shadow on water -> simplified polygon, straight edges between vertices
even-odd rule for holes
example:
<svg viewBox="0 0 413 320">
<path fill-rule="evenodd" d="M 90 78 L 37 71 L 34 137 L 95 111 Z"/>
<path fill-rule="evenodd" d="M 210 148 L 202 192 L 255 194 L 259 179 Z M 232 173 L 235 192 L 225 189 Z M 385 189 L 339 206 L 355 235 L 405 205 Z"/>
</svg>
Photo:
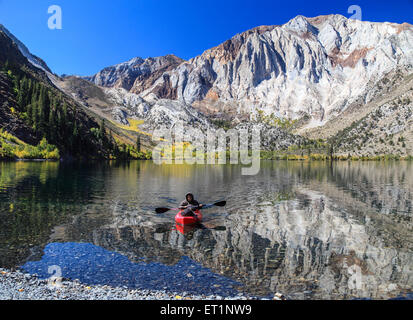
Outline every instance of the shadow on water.
<svg viewBox="0 0 413 320">
<path fill-rule="evenodd" d="M 49 266 L 58 266 L 65 278 L 75 279 L 91 285 L 109 285 L 115 287 L 122 287 L 144 289 L 167 290 L 173 292 L 185 292 L 192 294 L 212 295 L 218 293 L 222 295 L 235 295 L 239 292 L 235 289 L 241 286 L 241 284 L 228 278 L 216 274 L 185 256 L 179 257 L 179 261 L 173 265 L 166 265 L 156 262 L 132 262 L 125 256 L 91 244 L 67 243 L 51 243 L 45 247 L 42 259 L 36 262 L 28 262 L 21 267 L 27 272 L 38 275 L 45 279 L 50 277 Z"/>
<path fill-rule="evenodd" d="M 175 290 L 181 288 L 188 292 L 193 282 L 198 284 L 199 293 L 232 294 L 235 287 L 254 295 L 269 295 L 279 291 L 295 299 L 340 299 L 363 298 L 388 299 L 412 292 L 413 282 L 413 234 L 412 229 L 413 169 L 411 163 L 346 162 L 329 165 L 323 162 L 263 162 L 258 176 L 242 176 L 240 166 L 201 166 L 173 165 L 157 166 L 150 162 L 136 162 L 65 166 L 55 163 L 0 163 L 0 267 L 22 267 L 47 277 L 47 266 L 53 263 L 61 266 L 65 277 L 78 278 L 86 283 Z M 192 229 L 176 227 L 173 213 L 154 215 L 153 208 L 178 204 L 189 190 L 203 203 L 226 198 L 227 207 L 205 210 L 203 226 Z M 75 266 L 76 259 L 81 259 L 81 265 Z"/>
</svg>

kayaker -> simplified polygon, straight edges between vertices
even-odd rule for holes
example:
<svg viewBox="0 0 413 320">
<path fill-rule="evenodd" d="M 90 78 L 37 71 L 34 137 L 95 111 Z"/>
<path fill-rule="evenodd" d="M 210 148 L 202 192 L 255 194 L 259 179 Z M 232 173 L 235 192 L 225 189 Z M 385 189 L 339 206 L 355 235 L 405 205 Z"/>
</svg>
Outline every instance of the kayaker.
<svg viewBox="0 0 413 320">
<path fill-rule="evenodd" d="M 202 208 L 204 206 L 201 204 L 199 204 L 199 202 L 195 200 L 193 195 L 192 193 L 188 193 L 185 197 L 187 199 L 180 204 L 179 209 L 183 210 L 181 214 L 183 216 L 193 216 L 195 215 L 194 211 L 195 211 Z"/>
</svg>

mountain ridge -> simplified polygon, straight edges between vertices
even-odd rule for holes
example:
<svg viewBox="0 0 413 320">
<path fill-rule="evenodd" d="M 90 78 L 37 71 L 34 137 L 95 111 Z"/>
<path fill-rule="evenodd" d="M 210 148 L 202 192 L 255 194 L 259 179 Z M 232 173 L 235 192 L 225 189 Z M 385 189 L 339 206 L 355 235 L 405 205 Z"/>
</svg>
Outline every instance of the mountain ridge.
<svg viewBox="0 0 413 320">
<path fill-rule="evenodd" d="M 0 31 L 0 159 L 7 159 L 22 158 L 26 159 L 50 157 L 56 160 L 60 158 L 65 160 L 78 159 L 107 159 L 117 157 L 129 157 L 134 148 L 119 147 L 118 143 L 113 136 L 108 134 L 105 124 L 102 118 L 90 116 L 90 112 L 84 108 L 57 86 L 59 78 L 53 74 L 43 60 L 32 55 L 26 47 L 2 25 Z"/>
<path fill-rule="evenodd" d="M 28 61 L 36 67 L 50 73 L 52 73 L 50 69 L 44 61 L 40 58 L 30 53 L 29 49 L 19 40 L 7 29 L 4 25 L 0 24 L 0 31 L 4 32 L 18 47 L 20 51 L 28 60 Z"/>
<path fill-rule="evenodd" d="M 370 105 L 369 112 L 376 112 L 380 106 L 380 101 L 413 73 L 413 27 L 410 23 L 371 22 L 348 19 L 341 15 L 327 15 L 308 18 L 300 15 L 283 24 L 259 26 L 240 33 L 195 57 L 186 61 L 173 55 L 142 59 L 138 57 L 122 63 L 104 68 L 94 75 L 85 77 L 69 76 L 57 77 L 49 72 L 47 66 L 41 66 L 56 87 L 73 98 L 87 110 L 123 126 L 130 126 L 132 121 L 142 121 L 141 129 L 149 134 L 156 128 L 174 125 L 178 121 L 198 124 L 196 130 L 217 129 L 216 123 L 228 123 L 232 128 L 242 123 L 264 123 L 276 126 L 280 123 L 293 123 L 284 128 L 290 134 L 318 139 L 333 139 L 339 150 L 338 132 L 346 128 L 341 125 L 340 117 L 345 117 L 346 127 L 351 127 L 362 112 L 365 105 Z M 401 121 L 402 137 L 413 135 L 410 131 L 410 99 L 404 94 L 400 107 L 407 112 Z M 342 149 L 342 153 L 352 152 L 361 155 L 364 149 L 360 144 L 358 150 Z M 31 64 L 38 67 L 41 62 L 26 53 Z M 403 155 L 413 150 L 408 137 L 406 150 L 400 151 Z M 327 131 L 329 126 L 335 130 Z M 335 120 L 339 125 L 334 127 Z M 25 50 L 21 44 L 20 50 Z"/>
<path fill-rule="evenodd" d="M 202 54 L 178 65 L 175 69 L 166 71 L 154 83 L 152 87 L 133 92 L 143 97 L 153 94 L 162 99 L 178 100 L 188 105 L 207 104 L 221 99 L 221 109 L 225 111 L 225 106 L 235 100 L 239 105 L 237 113 L 254 114 L 259 108 L 268 114 L 275 113 L 278 117 L 300 118 L 304 112 L 322 125 L 331 113 L 345 109 L 349 105 L 345 101 L 363 93 L 365 82 L 379 77 L 398 66 L 410 66 L 413 59 L 410 45 L 407 58 L 397 42 L 400 34 L 413 31 L 410 24 L 374 23 L 350 20 L 340 15 L 328 15 L 311 18 L 299 16 L 280 26 L 260 26 L 236 35 L 218 46 L 207 50 Z M 335 102 L 331 97 L 341 90 L 341 76 L 353 80 L 354 76 L 347 69 L 361 69 L 359 72 L 361 80 L 350 88 L 344 88 L 349 92 Z M 295 89 L 303 91 L 307 95 L 294 97 L 291 91 L 284 95 L 273 93 L 281 87 L 296 85 Z M 363 29 L 357 36 L 357 43 L 349 43 L 340 32 L 349 37 L 350 33 L 357 32 L 357 28 Z M 369 31 L 377 33 L 380 48 L 376 48 L 366 35 Z M 320 91 L 315 85 L 324 81 L 326 92 Z M 362 70 L 367 64 L 374 65 L 371 72 Z M 376 54 L 380 55 L 383 62 L 375 63 Z M 305 83 L 301 86 L 296 84 L 295 78 Z M 245 50 L 244 55 L 240 52 L 241 48 Z M 294 43 L 290 49 L 288 42 Z M 322 99 L 316 99 L 320 94 Z M 401 37 L 401 41 L 408 41 Z"/>
</svg>

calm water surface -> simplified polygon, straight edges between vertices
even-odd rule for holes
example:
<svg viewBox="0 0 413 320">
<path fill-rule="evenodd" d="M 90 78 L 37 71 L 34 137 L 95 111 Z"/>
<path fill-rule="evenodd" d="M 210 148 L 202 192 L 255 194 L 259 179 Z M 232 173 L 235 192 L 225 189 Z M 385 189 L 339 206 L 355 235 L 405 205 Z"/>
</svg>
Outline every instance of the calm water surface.
<svg viewBox="0 0 413 320">
<path fill-rule="evenodd" d="M 240 291 L 259 296 L 265 296 L 280 292 L 294 299 L 393 298 L 413 291 L 413 225 L 412 221 L 413 181 L 413 164 L 409 162 L 347 162 L 328 164 L 321 162 L 263 162 L 258 176 L 241 176 L 241 166 L 224 166 L 154 165 L 151 161 L 127 163 L 112 163 L 65 165 L 57 163 L 0 163 L 0 268 L 18 268 L 48 278 L 51 265 L 60 267 L 64 277 L 79 280 L 90 285 L 98 284 L 210 294 L 231 295 Z M 200 202 L 207 203 L 226 199 L 227 207 L 204 210 L 204 228 L 182 230 L 174 224 L 174 213 L 154 214 L 154 208 L 162 206 L 175 207 L 190 190 Z"/>
</svg>

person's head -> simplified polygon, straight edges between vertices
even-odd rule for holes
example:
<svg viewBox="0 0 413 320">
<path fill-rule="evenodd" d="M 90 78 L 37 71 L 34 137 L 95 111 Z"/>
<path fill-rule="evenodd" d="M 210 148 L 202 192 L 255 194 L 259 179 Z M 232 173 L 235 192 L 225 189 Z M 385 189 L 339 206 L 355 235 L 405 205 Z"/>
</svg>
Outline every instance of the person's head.
<svg viewBox="0 0 413 320">
<path fill-rule="evenodd" d="M 189 202 L 192 202 L 194 199 L 194 197 L 192 193 L 188 193 L 186 196 L 186 200 Z"/>
</svg>

